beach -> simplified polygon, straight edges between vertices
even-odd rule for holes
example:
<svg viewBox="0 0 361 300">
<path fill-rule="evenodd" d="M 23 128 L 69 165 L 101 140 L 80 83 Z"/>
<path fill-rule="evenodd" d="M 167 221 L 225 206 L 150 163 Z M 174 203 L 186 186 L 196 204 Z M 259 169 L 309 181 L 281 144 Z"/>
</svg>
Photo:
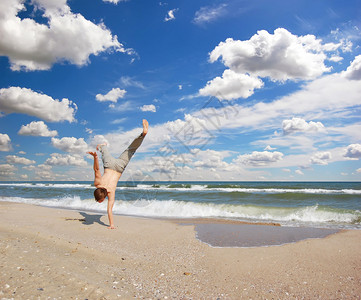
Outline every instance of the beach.
<svg viewBox="0 0 361 300">
<path fill-rule="evenodd" d="M 277 246 L 259 247 L 213 247 L 196 238 L 196 225 L 191 222 L 182 223 L 177 221 L 124 216 L 115 216 L 116 231 L 107 229 L 108 220 L 105 214 L 5 202 L 0 202 L 0 299 L 124 299 L 133 298 L 156 299 L 316 299 L 359 299 L 361 294 L 361 230 L 343 230 L 322 238 L 305 239 L 300 241 Z M 252 225 L 247 230 L 252 231 Z"/>
</svg>

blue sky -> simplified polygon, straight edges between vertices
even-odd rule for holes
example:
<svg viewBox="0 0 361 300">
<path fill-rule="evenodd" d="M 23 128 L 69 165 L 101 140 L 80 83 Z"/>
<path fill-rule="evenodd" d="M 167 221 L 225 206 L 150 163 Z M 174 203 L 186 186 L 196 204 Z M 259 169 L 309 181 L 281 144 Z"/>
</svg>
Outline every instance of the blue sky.
<svg viewBox="0 0 361 300">
<path fill-rule="evenodd" d="M 141 119 L 146 118 L 150 124 L 149 134 L 122 176 L 122 180 L 278 180 L 311 181 L 319 180 L 361 181 L 361 1 L 300 1 L 129 1 L 2 0 L 0 7 L 0 180 L 92 180 L 92 159 L 85 151 L 94 150 L 97 143 L 107 142 L 113 155 L 119 155 L 141 131 Z"/>
</svg>

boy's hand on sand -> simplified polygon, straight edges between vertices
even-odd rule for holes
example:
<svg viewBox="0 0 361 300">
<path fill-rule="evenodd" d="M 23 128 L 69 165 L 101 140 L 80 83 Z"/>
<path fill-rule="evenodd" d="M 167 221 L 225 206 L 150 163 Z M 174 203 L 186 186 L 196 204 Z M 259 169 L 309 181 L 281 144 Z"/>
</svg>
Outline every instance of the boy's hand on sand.
<svg viewBox="0 0 361 300">
<path fill-rule="evenodd" d="M 115 229 L 117 228 L 113 225 L 111 226 L 109 226 L 108 229 Z"/>
</svg>

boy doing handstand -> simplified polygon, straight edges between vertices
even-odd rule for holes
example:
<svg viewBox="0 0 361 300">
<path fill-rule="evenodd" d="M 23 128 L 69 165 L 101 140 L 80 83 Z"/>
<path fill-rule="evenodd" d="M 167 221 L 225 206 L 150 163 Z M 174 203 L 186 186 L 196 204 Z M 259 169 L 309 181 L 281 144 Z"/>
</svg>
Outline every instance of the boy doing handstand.
<svg viewBox="0 0 361 300">
<path fill-rule="evenodd" d="M 148 131 L 148 122 L 144 118 L 143 123 L 143 131 L 118 158 L 111 157 L 106 144 L 101 144 L 97 145 L 96 149 L 101 152 L 104 169 L 103 175 L 101 175 L 97 154 L 96 152 L 86 152 L 94 157 L 94 164 L 93 168 L 95 177 L 94 182 L 95 189 L 94 194 L 95 200 L 99 203 L 101 203 L 108 197 L 107 211 L 110 224 L 108 228 L 111 229 L 115 229 L 112 210 L 114 205 L 115 197 L 115 192 L 117 184 L 124 170 L 128 164 L 131 158 L 142 143 L 144 138 Z"/>
</svg>

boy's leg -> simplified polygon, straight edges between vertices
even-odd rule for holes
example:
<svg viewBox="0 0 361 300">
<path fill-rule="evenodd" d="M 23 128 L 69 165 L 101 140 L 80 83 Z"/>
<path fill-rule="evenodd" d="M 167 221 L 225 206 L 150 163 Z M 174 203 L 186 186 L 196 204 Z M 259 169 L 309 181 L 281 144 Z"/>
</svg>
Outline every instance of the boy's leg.
<svg viewBox="0 0 361 300">
<path fill-rule="evenodd" d="M 139 147 L 142 143 L 144 139 L 144 137 L 142 134 L 134 140 L 128 147 L 119 157 L 120 162 L 121 166 L 123 169 L 124 170 L 127 165 L 134 154 Z"/>
<path fill-rule="evenodd" d="M 102 155 L 102 159 L 104 168 L 108 168 L 111 167 L 111 164 L 114 159 L 110 154 L 106 145 L 100 145 L 99 147 L 99 151 L 100 151 Z"/>
<path fill-rule="evenodd" d="M 117 161 L 117 171 L 121 172 L 122 174 L 124 170 L 128 164 L 130 160 L 136 151 L 142 143 L 148 131 L 148 121 L 144 119 L 143 122 L 143 131 L 128 147 L 119 157 L 116 161 Z"/>
</svg>

